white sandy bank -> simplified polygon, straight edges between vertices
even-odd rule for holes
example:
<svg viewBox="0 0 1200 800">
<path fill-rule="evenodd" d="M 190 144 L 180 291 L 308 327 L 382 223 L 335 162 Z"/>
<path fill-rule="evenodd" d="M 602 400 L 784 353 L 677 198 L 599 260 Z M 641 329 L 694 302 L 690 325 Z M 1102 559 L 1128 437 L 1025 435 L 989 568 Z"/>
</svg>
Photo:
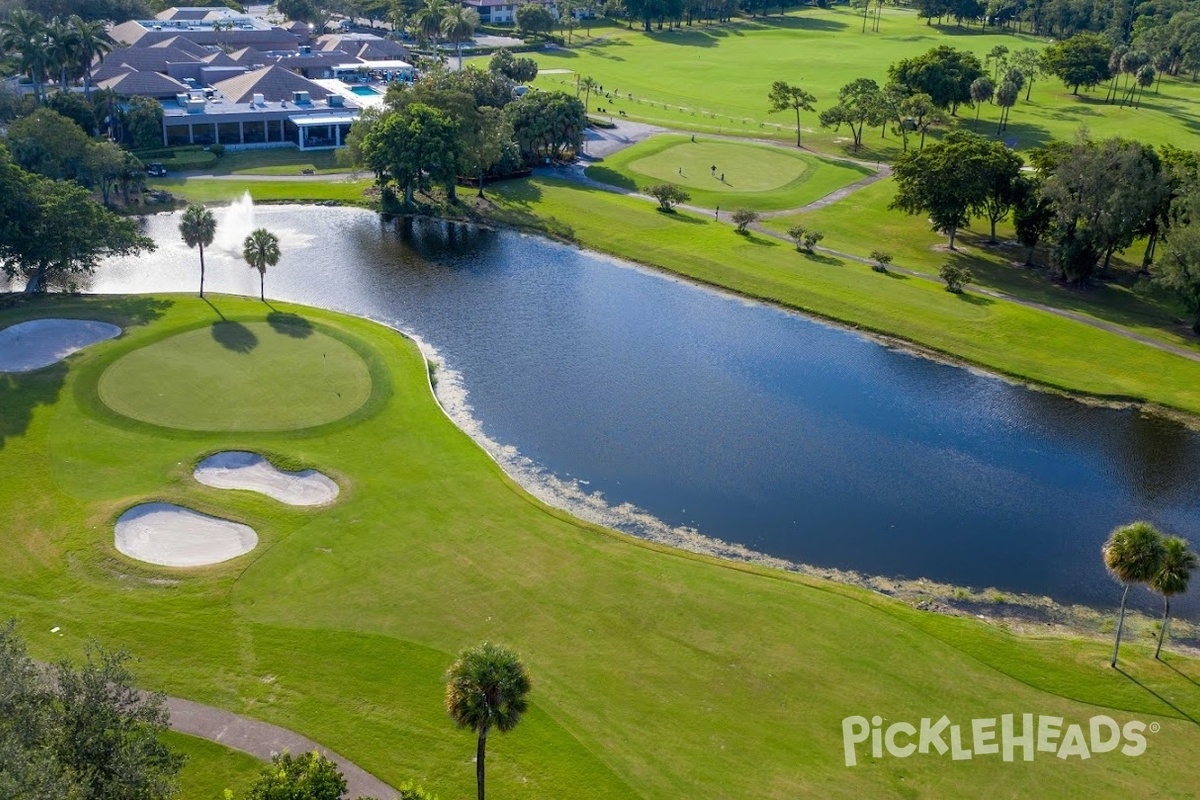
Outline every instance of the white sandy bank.
<svg viewBox="0 0 1200 800">
<path fill-rule="evenodd" d="M 162 566 L 185 567 L 215 564 L 249 552 L 257 545 L 257 535 L 253 529 L 243 524 L 206 515 L 175 505 L 164 503 L 149 503 L 133 507 L 119 517 L 115 527 L 115 545 L 117 550 L 135 559 Z"/>
<path fill-rule="evenodd" d="M 89 345 L 119 336 L 121 328 L 112 324 L 91 320 L 47 318 L 22 322 L 0 330 L 0 372 L 26 372 L 48 366 Z"/>
<path fill-rule="evenodd" d="M 196 480 L 208 486 L 225 489 L 241 489 L 259 492 L 288 505 L 309 506 L 326 504 L 336 499 L 340 488 L 332 479 L 314 469 L 292 472 L 281 471 L 257 454 L 243 451 L 227 451 L 212 455 L 198 464 L 194 472 Z"/>
</svg>

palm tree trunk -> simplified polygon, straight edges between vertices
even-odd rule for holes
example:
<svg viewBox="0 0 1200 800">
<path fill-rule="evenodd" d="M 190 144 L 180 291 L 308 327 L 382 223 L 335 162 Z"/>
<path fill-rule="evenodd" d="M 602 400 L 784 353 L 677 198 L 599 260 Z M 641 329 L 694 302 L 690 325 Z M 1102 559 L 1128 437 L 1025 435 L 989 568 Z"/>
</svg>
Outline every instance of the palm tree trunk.
<svg viewBox="0 0 1200 800">
<path fill-rule="evenodd" d="M 260 268 L 260 300 L 265 301 L 265 270 Z"/>
<path fill-rule="evenodd" d="M 1120 641 L 1122 633 L 1125 614 L 1127 597 L 1130 585 L 1126 584 L 1122 596 L 1119 615 L 1119 619 L 1115 637 L 1114 648 L 1110 662 L 1110 667 L 1116 667 Z"/>
<path fill-rule="evenodd" d="M 1165 638 L 1167 634 L 1167 630 L 1169 622 L 1169 599 L 1164 594 L 1164 613 L 1154 657 L 1157 661 L 1160 657 L 1160 652 Z"/>
<path fill-rule="evenodd" d="M 478 192 L 478 197 L 481 199 L 485 197 L 483 189 L 484 185 L 484 172 L 481 168 L 479 175 Z"/>
<path fill-rule="evenodd" d="M 199 250 L 201 271 L 200 280 L 200 291 L 199 296 L 203 298 L 205 272 L 204 251 L 204 246 L 202 242 L 198 244 Z"/>
<path fill-rule="evenodd" d="M 800 114 L 800 110 L 797 106 L 796 110 L 797 148 L 801 147 L 801 129 Z"/>
<path fill-rule="evenodd" d="M 478 800 L 485 800 L 485 758 L 486 740 L 488 733 L 488 728 L 484 726 L 479 735 L 477 747 L 477 796 Z"/>
</svg>

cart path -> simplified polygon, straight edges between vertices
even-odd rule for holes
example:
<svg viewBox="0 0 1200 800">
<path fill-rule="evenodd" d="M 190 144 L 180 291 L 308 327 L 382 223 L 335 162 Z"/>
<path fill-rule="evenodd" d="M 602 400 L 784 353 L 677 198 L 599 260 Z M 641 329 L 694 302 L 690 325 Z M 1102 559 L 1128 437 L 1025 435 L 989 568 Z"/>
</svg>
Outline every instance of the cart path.
<svg viewBox="0 0 1200 800">
<path fill-rule="evenodd" d="M 337 764 L 347 782 L 347 790 L 350 798 L 371 797 L 381 800 L 390 800 L 396 796 L 395 789 L 338 754 L 297 733 L 281 727 L 180 698 L 166 697 L 165 704 L 170 714 L 170 729 L 212 741 L 250 754 L 268 762 L 273 755 L 286 750 L 294 754 L 318 751 Z"/>
<path fill-rule="evenodd" d="M 1162 351 L 1200 363 L 1200 350 L 1163 341 L 1098 318 L 1019 297 L 1000 291 L 971 284 L 967 287 L 976 294 L 1002 300 L 1091 326 Z M 596 189 L 640 198 L 650 202 L 658 202 L 650 196 L 628 189 L 601 182 L 587 176 L 581 163 L 564 166 L 534 169 L 535 174 L 578 183 Z M 761 214 L 765 218 L 816 210 L 843 199 L 890 174 L 890 168 L 882 165 L 876 173 L 801 207 Z M 941 284 L 941 277 L 928 273 L 893 265 L 888 270 L 908 276 Z M 815 250 L 843 259 L 865 264 L 873 264 L 869 258 L 824 247 Z M 757 233 L 791 243 L 791 239 L 784 234 L 763 228 L 758 222 L 748 227 Z M 699 214 L 717 216 L 714 209 L 679 203 L 678 208 Z M 719 221 L 733 225 L 727 212 Z"/>
</svg>

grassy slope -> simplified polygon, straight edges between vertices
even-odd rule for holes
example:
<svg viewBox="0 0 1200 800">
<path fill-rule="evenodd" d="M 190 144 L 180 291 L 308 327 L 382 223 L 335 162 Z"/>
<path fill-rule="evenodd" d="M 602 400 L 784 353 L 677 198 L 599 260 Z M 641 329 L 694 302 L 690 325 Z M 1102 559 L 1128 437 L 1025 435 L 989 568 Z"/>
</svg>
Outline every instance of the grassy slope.
<svg viewBox="0 0 1200 800">
<path fill-rule="evenodd" d="M 775 217 L 764 222 L 767 228 L 782 233 L 796 223 L 826 234 L 821 246 L 862 257 L 879 248 L 893 254 L 896 265 L 935 275 L 943 264 L 952 261 L 970 266 L 979 285 L 997 289 L 1025 299 L 1092 316 L 1177 345 L 1197 347 L 1196 338 L 1181 318 L 1191 316 L 1176 300 L 1136 277 L 1136 265 L 1120 261 L 1113 271 L 1118 280 L 1081 290 L 1050 281 L 1045 269 L 1024 268 L 1025 249 L 1016 245 L 1011 224 L 1001 223 L 996 230 L 1003 245 L 987 245 L 989 226 L 987 220 L 975 220 L 972 231 L 963 231 L 955 254 L 945 251 L 946 238 L 932 231 L 929 222 L 920 216 L 911 216 L 886 208 L 896 193 L 894 181 L 886 180 L 863 189 L 838 202 L 810 213 Z M 1044 263 L 1046 254 L 1039 252 L 1036 261 Z M 1140 266 L 1140 253 L 1130 253 Z"/>
<path fill-rule="evenodd" d="M 616 27 L 585 47 L 533 54 L 542 69 L 566 69 L 594 77 L 608 92 L 617 91 L 621 96 L 592 102 L 635 118 L 679 129 L 796 140 L 793 112 L 768 114 L 767 91 L 775 79 L 800 84 L 817 96 L 816 111 L 802 116 L 806 146 L 834 154 L 846 151 L 848 132 L 819 129 L 818 112 L 834 104 L 839 87 L 857 77 L 870 77 L 884 84 L 889 64 L 943 44 L 975 51 L 981 58 L 995 46 L 1042 48 L 1045 42 L 1030 36 L 927 25 L 910 10 L 884 9 L 881 33 L 861 33 L 861 18 L 847 7 L 827 9 L 807 8 L 779 17 L 647 34 Z M 1159 95 L 1147 94 L 1139 110 L 1103 104 L 1103 92 L 1073 96 L 1053 77 L 1037 80 L 1029 103 L 1022 97 L 1014 108 L 1005 138 L 1014 137 L 1021 149 L 1057 138 L 1070 139 L 1081 124 L 1086 124 L 1095 138 L 1135 133 L 1141 141 L 1198 147 L 1200 85 L 1167 77 Z M 900 149 L 899 141 L 876 130 L 864 133 L 865 157 L 892 158 Z M 537 86 L 574 92 L 575 76 L 568 73 L 539 76 Z M 981 111 L 980 133 L 993 134 L 998 109 L 990 104 Z M 973 110 L 962 110 L 963 120 L 974 120 Z"/>
<path fill-rule="evenodd" d="M 365 342 L 391 393 L 379 412 L 330 434 L 175 434 L 117 427 L 95 418 L 88 407 L 99 374 L 122 350 L 216 318 L 213 309 L 191 297 L 167 298 L 54 299 L 0 314 L 0 325 L 47 314 L 149 322 L 72 359 L 72 365 L 1 380 L 0 470 L 23 478 L 0 484 L 6 536 L 0 539 L 0 602 L 20 615 L 38 657 L 73 651 L 89 635 L 130 647 L 150 685 L 299 729 L 395 783 L 414 776 L 448 798 L 471 793 L 473 737 L 452 730 L 441 709 L 441 674 L 459 646 L 485 638 L 507 641 L 526 656 L 535 679 L 534 705 L 527 722 L 489 747 L 489 783 L 497 796 L 541 798 L 882 796 L 1057 796 L 1130 792 L 1185 796 L 1200 775 L 1193 754 L 1200 732 L 1180 714 L 1200 715 L 1200 663 L 1179 660 L 1175 670 L 1149 660 L 1146 645 L 1128 647 L 1130 678 L 1106 668 L 1104 643 L 1020 640 L 974 622 L 921 613 L 866 592 L 664 550 L 584 525 L 545 508 L 511 484 L 479 449 L 441 414 L 429 394 L 417 348 L 375 324 L 308 309 L 295 311 Z M 1117 718 L 1162 719 L 1164 728 L 1140 759 L 1103 755 L 1084 762 L 1045 758 L 1014 766 L 993 758 L 957 763 L 931 756 L 843 767 L 839 720 L 857 713 L 904 720 L 946 714 L 959 721 L 1011 712 L 1057 714 L 1082 723 L 1100 707 L 1122 709 Z M 153 569 L 122 558 L 111 547 L 111 522 L 120 510 L 151 495 L 238 517 L 256 526 L 263 544 L 245 559 L 191 572 Z M 189 468 L 204 451 L 243 446 L 319 466 L 337 476 L 346 490 L 335 507 L 293 511 L 253 494 L 222 492 L 192 483 Z M 225 317 L 247 321 L 264 316 L 257 302 L 213 297 Z M 42 635 L 59 624 L 67 637 Z"/>
<path fill-rule="evenodd" d="M 664 216 L 646 201 L 552 181 L 510 183 L 496 190 L 502 204 L 497 216 L 508 221 L 538 225 L 588 246 L 663 268 L 755 297 L 768 299 L 868 329 L 887 332 L 940 351 L 957 355 L 995 370 L 1046 384 L 1101 396 L 1143 399 L 1195 413 L 1200 411 L 1200 365 L 1070 320 L 976 295 L 953 296 L 934 283 L 894 274 L 878 275 L 863 265 L 822 255 L 804 257 L 786 243 L 759 234 L 739 238 L 728 225 L 684 212 Z"/>
<path fill-rule="evenodd" d="M 722 205 L 727 210 L 743 207 L 761 211 L 793 208 L 805 205 L 872 173 L 867 168 L 779 148 L 703 138 L 693 143 L 687 136 L 662 135 L 621 151 L 586 170 L 588 177 L 623 188 L 640 191 L 655 183 L 670 182 L 685 188 L 691 195 L 690 203 L 711 208 Z"/>
</svg>

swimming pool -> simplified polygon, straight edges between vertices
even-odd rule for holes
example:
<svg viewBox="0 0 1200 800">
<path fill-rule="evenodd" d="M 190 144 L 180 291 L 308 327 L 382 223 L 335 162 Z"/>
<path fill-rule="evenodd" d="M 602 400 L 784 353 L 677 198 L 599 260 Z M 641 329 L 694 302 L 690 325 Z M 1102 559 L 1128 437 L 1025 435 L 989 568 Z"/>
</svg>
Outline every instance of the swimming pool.
<svg viewBox="0 0 1200 800">
<path fill-rule="evenodd" d="M 360 96 L 373 96 L 381 94 L 380 92 L 368 86 L 357 85 L 349 87 L 351 92 Z"/>
</svg>

